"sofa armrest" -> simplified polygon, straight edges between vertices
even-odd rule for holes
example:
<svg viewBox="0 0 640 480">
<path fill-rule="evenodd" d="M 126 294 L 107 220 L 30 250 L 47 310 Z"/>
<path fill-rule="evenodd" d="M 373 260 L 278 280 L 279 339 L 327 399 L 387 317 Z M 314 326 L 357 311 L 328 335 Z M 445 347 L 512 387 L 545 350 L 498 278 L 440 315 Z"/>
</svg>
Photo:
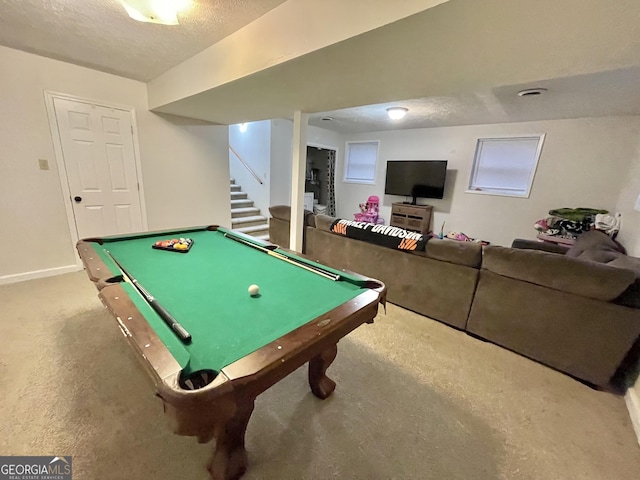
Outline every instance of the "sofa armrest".
<svg viewBox="0 0 640 480">
<path fill-rule="evenodd" d="M 286 222 L 290 222 L 291 216 L 291 207 L 287 205 L 277 205 L 269 207 L 269 211 L 272 218 L 275 218 Z M 304 210 L 304 226 L 310 226 L 315 227 L 315 215 L 312 211 Z"/>
<path fill-rule="evenodd" d="M 585 261 L 551 253 L 534 250 L 523 250 L 489 245 L 484 248 L 482 268 L 502 276 L 527 282 L 560 291 L 594 299 L 610 302 L 620 296 L 635 280 L 635 273 L 630 270 L 593 262 Z"/>
</svg>

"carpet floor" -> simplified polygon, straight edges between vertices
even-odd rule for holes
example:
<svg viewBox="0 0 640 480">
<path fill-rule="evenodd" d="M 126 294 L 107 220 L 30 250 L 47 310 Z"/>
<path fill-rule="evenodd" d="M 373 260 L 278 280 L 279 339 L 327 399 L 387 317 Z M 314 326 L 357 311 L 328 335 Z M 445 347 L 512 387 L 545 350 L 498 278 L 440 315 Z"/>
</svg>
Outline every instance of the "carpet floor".
<svg viewBox="0 0 640 480">
<path fill-rule="evenodd" d="M 244 479 L 465 479 L 640 479 L 640 450 L 622 397 L 594 390 L 566 376 L 503 349 L 396 306 L 389 304 L 386 314 L 381 311 L 374 324 L 362 326 L 340 342 L 338 356 L 328 373 L 338 384 L 333 396 L 322 402 L 309 392 L 304 368 L 298 370 L 258 398 L 246 437 L 250 466 Z M 74 479 L 124 480 L 133 479 L 208 479 L 205 465 L 213 445 L 200 445 L 192 438 L 172 435 L 150 382 L 110 316 L 102 306 L 84 272 L 0 286 L 0 455 L 73 455 Z"/>
</svg>

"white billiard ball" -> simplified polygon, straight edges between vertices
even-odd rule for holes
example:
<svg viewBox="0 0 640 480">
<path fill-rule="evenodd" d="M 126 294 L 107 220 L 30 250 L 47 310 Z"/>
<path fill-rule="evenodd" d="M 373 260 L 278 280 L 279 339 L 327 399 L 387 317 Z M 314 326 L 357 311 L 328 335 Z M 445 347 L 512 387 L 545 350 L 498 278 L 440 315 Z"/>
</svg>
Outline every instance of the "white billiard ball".
<svg viewBox="0 0 640 480">
<path fill-rule="evenodd" d="M 257 296 L 259 293 L 259 288 L 257 285 L 253 284 L 249 286 L 248 291 L 249 295 L 252 296 Z"/>
</svg>

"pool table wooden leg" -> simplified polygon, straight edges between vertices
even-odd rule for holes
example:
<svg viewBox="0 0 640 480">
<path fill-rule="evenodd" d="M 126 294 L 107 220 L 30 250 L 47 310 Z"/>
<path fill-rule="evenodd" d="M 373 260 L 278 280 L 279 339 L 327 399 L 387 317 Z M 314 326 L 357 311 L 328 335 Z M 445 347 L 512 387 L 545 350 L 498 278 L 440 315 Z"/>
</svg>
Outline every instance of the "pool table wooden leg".
<svg viewBox="0 0 640 480">
<path fill-rule="evenodd" d="M 230 418 L 220 421 L 217 426 L 214 434 L 216 441 L 215 449 L 212 456 L 207 465 L 207 467 L 213 480 L 237 480 L 244 474 L 247 468 L 247 454 L 244 443 L 246 429 L 251 415 L 254 409 L 255 399 L 251 399 L 250 401 L 238 403 L 236 411 Z"/>
<path fill-rule="evenodd" d="M 315 395 L 319 398 L 324 399 L 330 396 L 334 390 L 336 385 L 335 382 L 326 376 L 326 370 L 332 363 L 336 357 L 337 353 L 337 344 L 332 345 L 334 346 L 328 348 L 313 358 L 309 362 L 309 384 L 314 395 Z"/>
</svg>

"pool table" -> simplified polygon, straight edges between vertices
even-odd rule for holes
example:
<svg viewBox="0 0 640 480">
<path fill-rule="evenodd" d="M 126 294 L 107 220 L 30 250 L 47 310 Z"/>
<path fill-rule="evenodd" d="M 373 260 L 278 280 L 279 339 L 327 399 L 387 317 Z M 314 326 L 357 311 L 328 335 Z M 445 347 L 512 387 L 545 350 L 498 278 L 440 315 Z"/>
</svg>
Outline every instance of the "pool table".
<svg viewBox="0 0 640 480">
<path fill-rule="evenodd" d="M 383 283 L 354 273 L 334 270 L 271 244 L 222 227 L 206 226 L 118 236 L 85 239 L 78 242 L 77 248 L 87 274 L 99 291 L 99 296 L 136 352 L 154 382 L 156 395 L 160 398 L 177 434 L 195 436 L 202 444 L 216 437 L 216 447 L 207 466 L 213 479 L 236 479 L 247 470 L 247 455 L 244 445 L 245 432 L 258 395 L 304 364 L 309 363 L 308 377 L 311 390 L 318 398 L 328 398 L 336 386 L 325 372 L 337 355 L 337 341 L 362 324 L 373 322 L 380 303 L 385 303 L 386 289 Z M 156 242 L 174 238 L 192 239 L 191 250 L 178 252 L 152 248 Z M 158 303 L 183 330 L 175 329 L 152 306 Z M 259 293 L 251 297 L 247 287 L 258 284 Z M 150 303 L 139 289 L 140 285 L 155 301 Z"/>
</svg>

